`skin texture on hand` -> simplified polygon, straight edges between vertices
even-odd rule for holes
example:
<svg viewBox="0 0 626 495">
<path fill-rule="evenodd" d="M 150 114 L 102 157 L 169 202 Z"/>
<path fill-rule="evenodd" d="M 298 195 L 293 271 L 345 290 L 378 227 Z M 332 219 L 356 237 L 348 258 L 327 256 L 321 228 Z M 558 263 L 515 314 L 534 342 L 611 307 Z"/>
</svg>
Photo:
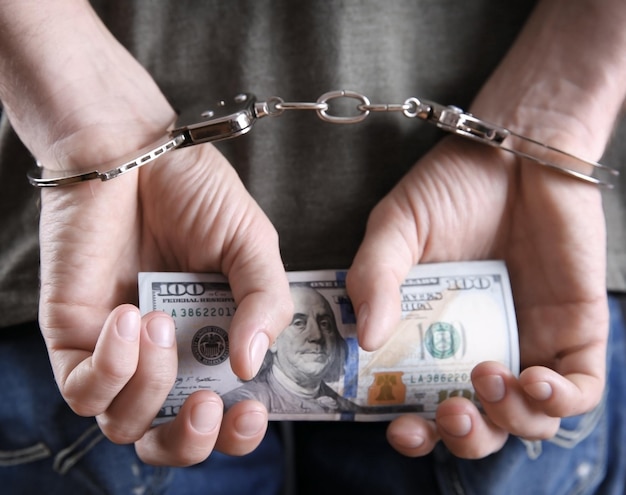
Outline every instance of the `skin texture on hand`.
<svg viewBox="0 0 626 495">
<path fill-rule="evenodd" d="M 529 439 L 546 439 L 556 434 L 561 418 L 586 412 L 600 402 L 604 386 L 608 314 L 605 280 L 605 230 L 600 191 L 594 187 L 495 149 L 450 136 L 442 141 L 415 166 L 371 213 L 364 239 L 347 278 L 348 290 L 356 309 L 360 343 L 369 350 L 381 346 L 399 317 L 399 286 L 412 263 L 497 258 L 507 261 L 518 320 L 522 371 L 518 379 L 499 363 L 483 362 L 473 370 L 472 381 L 485 414 L 464 398 L 447 399 L 438 408 L 435 423 L 407 415 L 389 424 L 388 439 L 404 455 L 417 456 L 429 453 L 440 438 L 453 453 L 464 458 L 481 458 L 500 449 L 510 433 Z M 601 155 L 626 96 L 626 34 L 623 28 L 626 17 L 626 4 L 618 0 L 572 2 L 545 0 L 540 3 L 507 56 L 477 96 L 471 110 L 477 116 L 509 128 L 521 134 L 593 160 Z"/>
<path fill-rule="evenodd" d="M 440 435 L 455 454 L 464 457 L 481 457 L 499 449 L 506 439 L 508 432 L 529 438 L 547 438 L 555 433 L 561 417 L 586 411 L 599 401 L 604 381 L 604 354 L 608 324 L 607 306 L 604 285 L 604 230 L 600 194 L 594 186 L 578 182 L 529 162 L 521 163 L 511 155 L 454 137 L 445 140 L 426 156 L 376 208 L 371 216 L 366 236 L 349 274 L 348 288 L 357 310 L 361 343 L 374 349 L 385 337 L 380 331 L 390 320 L 390 314 L 398 318 L 399 296 L 397 287 L 413 262 L 494 258 L 506 260 L 510 274 L 520 331 L 521 363 L 523 371 L 518 382 L 505 367 L 496 363 L 482 363 L 473 372 L 473 382 L 487 415 L 483 417 L 469 401 L 458 398 L 444 402 L 437 411 L 437 430 L 418 418 L 398 420 L 389 427 L 390 440 L 401 452 L 414 455 L 429 452 Z M 402 438 L 430 438 L 415 451 L 402 447 Z M 359 311 L 362 304 L 369 304 L 367 319 L 363 323 Z M 394 260 L 385 265 L 379 260 Z"/>
<path fill-rule="evenodd" d="M 162 312 L 141 316 L 135 306 L 138 271 L 180 271 L 221 272 L 228 276 L 238 308 L 231 329 L 231 362 L 235 373 L 245 380 L 255 375 L 270 344 L 290 320 L 292 312 L 289 288 L 280 256 L 276 230 L 245 189 L 233 169 L 215 148 L 209 145 L 173 151 L 155 163 L 106 183 L 93 181 L 72 187 L 42 191 L 40 236 L 41 250 L 40 324 L 60 392 L 78 414 L 95 416 L 107 437 L 118 443 L 134 443 L 141 458 L 153 464 L 186 465 L 203 461 L 214 447 L 228 454 L 241 455 L 254 449 L 262 439 L 267 426 L 267 412 L 259 402 L 244 401 L 223 415 L 222 399 L 210 392 L 198 392 L 189 398 L 173 423 L 149 428 L 173 383 L 178 369 L 173 320 Z M 161 138 L 176 116 L 150 76 L 112 37 L 86 2 L 64 1 L 43 4 L 26 0 L 18 2 L 7 1 L 0 10 L 1 37 L 0 60 L 1 74 L 0 97 L 17 133 L 34 155 L 49 169 L 89 170 L 135 151 Z"/>
<path fill-rule="evenodd" d="M 241 184 L 233 169 L 211 145 L 174 151 L 154 165 L 107 183 L 92 182 L 61 190 L 46 190 L 42 196 L 41 231 L 42 278 L 40 320 L 59 387 L 69 405 L 81 415 L 95 415 L 105 435 L 121 444 L 137 441 L 138 453 L 152 463 L 185 464 L 202 461 L 216 441 L 226 453 L 244 453 L 253 449 L 261 440 L 267 424 L 267 413 L 259 403 L 248 402 L 228 411 L 219 437 L 230 437 L 229 441 L 218 440 L 222 406 L 218 396 L 208 393 L 194 395 L 175 420 L 177 424 L 148 429 L 176 379 L 177 361 L 173 322 L 167 314 L 152 313 L 140 318 L 136 308 L 123 304 L 135 300 L 138 271 L 221 271 L 229 277 L 238 308 L 230 330 L 233 371 L 246 380 L 255 374 L 270 343 L 287 324 L 291 313 L 289 290 L 280 259 L 276 232 Z M 258 426 L 251 438 L 238 438 L 232 423 L 246 415 L 255 418 Z M 177 460 L 171 451 L 178 449 L 183 457 Z"/>
<path fill-rule="evenodd" d="M 176 151 L 144 169 L 107 183 L 94 182 L 43 194 L 41 224 L 42 273 L 41 324 L 58 384 L 68 403 L 80 414 L 96 415 L 105 434 L 115 442 L 135 442 L 141 458 L 154 464 L 187 465 L 203 460 L 214 446 L 232 455 L 248 452 L 261 441 L 267 422 L 266 410 L 256 402 L 240 402 L 222 418 L 221 400 L 205 391 L 191 396 L 174 422 L 149 430 L 150 423 L 171 387 L 177 369 L 172 319 L 158 312 L 141 318 L 133 305 L 138 270 L 220 271 L 229 276 L 238 306 L 233 331 L 232 364 L 241 378 L 251 378 L 268 347 L 291 317 L 289 290 L 279 255 L 276 232 L 222 157 L 210 145 Z M 408 415 L 389 425 L 389 442 L 406 455 L 425 455 L 441 437 L 455 454 L 464 457 L 482 457 L 501 448 L 509 432 L 529 438 L 546 438 L 555 433 L 560 417 L 588 410 L 598 401 L 603 387 L 607 316 L 604 282 L 604 231 L 600 197 L 596 189 L 489 148 L 450 137 L 433 149 L 372 212 L 365 239 L 348 277 L 349 290 L 358 313 L 361 344 L 369 350 L 382 344 L 399 315 L 398 287 L 411 265 L 418 262 L 492 258 L 505 258 L 510 271 L 519 319 L 523 372 L 518 380 L 496 363 L 483 363 L 474 370 L 473 381 L 486 415 L 461 398 L 447 400 L 438 410 L 436 424 Z M 84 1 L 5 1 L 0 12 L 0 96 L 16 130 L 33 154 L 51 169 L 89 169 L 156 141 L 175 115 L 148 74 L 117 44 Z M 558 70 L 572 67 L 560 53 L 550 51 L 536 20 L 528 32 L 543 44 L 512 53 L 475 101 L 474 113 L 532 136 L 592 158 L 604 147 L 618 104 L 600 96 L 622 91 L 611 86 L 625 73 L 575 68 L 581 75 L 598 74 L 601 88 L 587 87 L 570 71 L 565 78 Z M 624 23 L 614 15 L 618 29 L 595 29 L 593 38 L 574 32 L 591 51 L 575 55 L 587 64 L 616 53 L 597 33 L 620 37 Z M 553 53 L 550 67 L 527 64 L 526 53 Z M 535 15 L 556 33 L 554 11 Z M 621 0 L 577 2 L 576 6 L 618 5 Z M 579 111 L 598 126 L 580 125 Z M 582 17 L 593 27 L 593 16 Z M 563 105 L 575 113 L 566 116 Z M 559 6 L 560 0 L 542 3 Z"/>
</svg>

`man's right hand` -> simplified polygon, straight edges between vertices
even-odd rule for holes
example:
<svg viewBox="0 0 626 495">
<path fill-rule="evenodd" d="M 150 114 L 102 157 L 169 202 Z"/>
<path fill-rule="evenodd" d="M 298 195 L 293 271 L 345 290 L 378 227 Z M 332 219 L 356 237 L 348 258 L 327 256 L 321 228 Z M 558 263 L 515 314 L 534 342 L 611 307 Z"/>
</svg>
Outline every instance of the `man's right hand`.
<svg viewBox="0 0 626 495">
<path fill-rule="evenodd" d="M 137 442 L 138 453 L 149 463 L 176 465 L 197 463 L 207 456 L 216 440 L 219 449 L 230 454 L 243 454 L 255 448 L 264 436 L 268 413 L 259 403 L 245 402 L 227 411 L 220 433 L 222 406 L 220 397 L 208 392 L 197 393 L 189 399 L 174 422 L 150 430 L 150 425 L 176 379 L 177 361 L 173 321 L 165 313 L 152 313 L 141 318 L 136 308 L 125 303 L 135 301 L 138 271 L 159 271 L 224 272 L 229 278 L 238 308 L 230 330 L 232 369 L 243 379 L 253 378 L 271 342 L 289 322 L 291 299 L 278 248 L 276 231 L 241 184 L 234 170 L 211 145 L 174 151 L 153 165 L 106 183 L 89 183 L 47 191 L 42 196 L 41 235 L 42 278 L 40 323 L 47 343 L 54 372 L 64 398 L 79 415 L 96 416 L 103 431 L 111 440 L 122 443 Z"/>
<path fill-rule="evenodd" d="M 43 190 L 40 234 L 41 246 L 41 287 L 40 322 L 57 382 L 64 398 L 77 413 L 96 417 L 104 433 L 114 442 L 135 443 L 140 457 L 153 464 L 186 465 L 203 461 L 214 447 L 233 456 L 251 451 L 261 442 L 267 425 L 267 413 L 261 403 L 245 402 L 229 410 L 222 419 L 222 399 L 207 391 L 191 396 L 174 422 L 154 428 L 149 427 L 176 378 L 177 360 L 173 322 L 167 314 L 153 313 L 142 317 L 132 304 L 137 298 L 138 271 L 220 271 L 229 277 L 238 308 L 231 330 L 231 362 L 235 373 L 245 380 L 254 376 L 270 344 L 291 318 L 291 298 L 273 226 L 247 192 L 232 168 L 213 146 L 205 145 L 170 152 L 154 163 L 106 183 L 90 181 L 72 187 Z M 160 140 L 176 115 L 150 76 L 104 27 L 87 2 L 64 0 L 43 3 L 30 0 L 6 1 L 0 8 L 0 98 L 16 132 L 35 157 L 49 169 L 89 171 Z"/>
</svg>

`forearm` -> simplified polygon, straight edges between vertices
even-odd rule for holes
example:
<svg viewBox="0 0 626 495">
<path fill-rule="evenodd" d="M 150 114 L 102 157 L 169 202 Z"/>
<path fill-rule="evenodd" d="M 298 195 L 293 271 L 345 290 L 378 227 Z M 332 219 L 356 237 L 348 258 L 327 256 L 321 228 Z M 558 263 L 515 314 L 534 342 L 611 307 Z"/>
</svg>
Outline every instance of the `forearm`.
<svg viewBox="0 0 626 495">
<path fill-rule="evenodd" d="M 508 127 L 520 133 L 593 160 L 600 158 L 626 97 L 626 3 L 622 0 L 543 0 L 537 7 L 510 51 L 476 98 L 471 110 L 482 118 Z"/>
<path fill-rule="evenodd" d="M 0 99 L 16 131 L 31 152 L 49 168 L 64 168 L 69 169 L 90 168 L 142 147 L 161 136 L 174 117 L 174 113 L 152 79 L 106 29 L 87 1 L 59 0 L 44 2 L 29 0 L 5 0 L 0 5 Z"/>
</svg>

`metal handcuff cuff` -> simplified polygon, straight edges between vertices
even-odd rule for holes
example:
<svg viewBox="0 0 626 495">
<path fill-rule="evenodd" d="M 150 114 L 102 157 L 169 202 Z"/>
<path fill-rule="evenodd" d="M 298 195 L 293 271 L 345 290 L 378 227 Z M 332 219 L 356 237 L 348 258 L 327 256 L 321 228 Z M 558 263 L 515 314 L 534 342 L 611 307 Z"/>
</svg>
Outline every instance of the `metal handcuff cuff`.
<svg viewBox="0 0 626 495">
<path fill-rule="evenodd" d="M 374 112 L 400 112 L 408 118 L 419 118 L 433 124 L 442 129 L 512 153 L 582 180 L 610 188 L 614 185 L 618 172 L 610 167 L 582 159 L 568 153 L 515 133 L 505 128 L 484 121 L 454 106 L 446 106 L 412 97 L 401 104 L 372 104 L 366 96 L 352 91 L 340 90 L 326 93 L 319 97 L 316 102 L 286 102 L 281 98 L 273 97 L 264 102 L 258 101 L 253 94 L 241 94 L 230 100 L 218 102 L 214 108 L 188 118 L 182 114 L 175 127 L 160 141 L 134 154 L 133 158 L 102 172 L 95 170 L 88 172 L 52 172 L 43 168 L 38 161 L 37 168 L 28 174 L 30 183 L 37 187 L 55 187 L 76 184 L 93 179 L 110 180 L 149 163 L 172 150 L 203 143 L 220 141 L 245 134 L 250 131 L 256 121 L 267 116 L 278 116 L 289 110 L 314 110 L 323 121 L 339 124 L 354 124 L 362 121 Z M 356 115 L 339 115 L 331 112 L 331 101 L 341 99 L 356 99 Z"/>
</svg>

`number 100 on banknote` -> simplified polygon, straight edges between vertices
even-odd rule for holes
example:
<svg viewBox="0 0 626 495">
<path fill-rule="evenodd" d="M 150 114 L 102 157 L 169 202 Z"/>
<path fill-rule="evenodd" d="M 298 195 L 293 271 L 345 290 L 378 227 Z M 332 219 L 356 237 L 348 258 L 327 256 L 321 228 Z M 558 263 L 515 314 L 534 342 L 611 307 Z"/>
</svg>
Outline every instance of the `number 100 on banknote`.
<svg viewBox="0 0 626 495">
<path fill-rule="evenodd" d="M 243 382 L 232 372 L 229 357 L 229 329 L 236 307 L 228 282 L 222 275 L 182 273 L 140 273 L 139 278 L 140 308 L 143 314 L 156 310 L 170 314 L 175 320 L 179 361 L 177 379 L 156 421 L 163 422 L 175 416 L 187 397 L 198 390 L 212 390 L 221 396 L 226 408 L 241 400 L 256 399 L 266 406 L 272 420 L 323 420 L 384 421 L 408 412 L 433 419 L 438 404 L 449 397 L 460 396 L 477 402 L 470 378 L 473 367 L 484 361 L 496 361 L 505 365 L 516 375 L 519 371 L 519 348 L 517 327 L 508 273 L 502 261 L 477 261 L 418 265 L 413 268 L 400 288 L 402 319 L 386 343 L 378 351 L 366 352 L 358 346 L 355 315 L 345 287 L 346 270 L 288 272 L 294 308 L 292 320 L 271 346 L 256 378 Z"/>
</svg>

